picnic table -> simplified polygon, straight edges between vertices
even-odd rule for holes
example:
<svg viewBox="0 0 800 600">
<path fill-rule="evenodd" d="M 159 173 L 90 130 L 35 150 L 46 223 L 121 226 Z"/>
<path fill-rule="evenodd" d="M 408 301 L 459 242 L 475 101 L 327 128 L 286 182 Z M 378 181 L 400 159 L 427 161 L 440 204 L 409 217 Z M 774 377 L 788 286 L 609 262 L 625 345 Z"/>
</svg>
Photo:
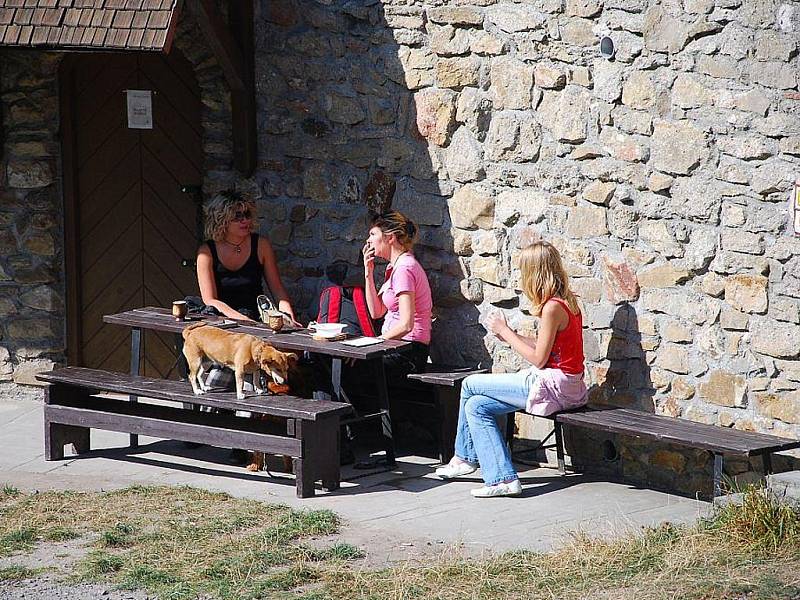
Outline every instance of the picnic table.
<svg viewBox="0 0 800 600">
<path fill-rule="evenodd" d="M 282 351 L 307 352 L 331 358 L 330 376 L 332 393 L 315 392 L 315 398 L 350 403 L 341 383 L 343 360 L 350 359 L 368 361 L 372 368 L 377 389 L 378 412 L 361 414 L 341 422 L 346 423 L 374 419 L 380 421 L 386 464 L 392 467 L 395 463 L 395 455 L 391 420 L 389 410 L 389 396 L 383 357 L 387 352 L 409 348 L 411 343 L 399 340 L 387 340 L 369 346 L 355 347 L 335 341 L 316 341 L 308 330 L 300 329 L 274 332 L 265 324 L 254 322 L 240 322 L 236 326 L 227 328 L 230 332 L 251 334 L 262 339 Z M 131 350 L 130 375 L 140 375 L 142 330 L 149 330 L 174 333 L 177 337 L 176 346 L 180 350 L 183 341 L 180 335 L 184 328 L 204 318 L 199 317 L 192 320 L 176 321 L 169 309 L 158 307 L 144 307 L 102 317 L 105 323 L 124 326 L 131 328 Z M 131 434 L 130 441 L 132 447 L 138 446 L 138 436 Z M 131 396 L 129 400 L 136 402 L 136 396 Z"/>
</svg>

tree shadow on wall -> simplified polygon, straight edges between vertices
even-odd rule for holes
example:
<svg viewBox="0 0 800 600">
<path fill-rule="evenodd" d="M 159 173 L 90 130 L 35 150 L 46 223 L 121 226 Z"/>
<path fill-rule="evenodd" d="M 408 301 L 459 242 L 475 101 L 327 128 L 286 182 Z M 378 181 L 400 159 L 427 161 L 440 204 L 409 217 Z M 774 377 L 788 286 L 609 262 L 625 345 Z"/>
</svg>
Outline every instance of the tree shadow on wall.
<svg viewBox="0 0 800 600">
<path fill-rule="evenodd" d="M 368 211 L 399 210 L 419 224 L 420 236 L 414 252 L 429 276 L 438 319 L 431 348 L 433 361 L 465 366 L 488 362 L 478 308 L 461 294 L 464 267 L 455 251 L 447 200 L 461 184 L 444 175 L 442 162 L 456 130 L 466 127 L 456 121 L 456 104 L 464 86 L 477 86 L 478 81 L 439 87 L 435 75 L 435 56 L 424 47 L 430 25 L 421 7 L 387 5 L 373 0 L 320 2 L 296 0 L 263 0 L 257 4 L 256 28 L 257 54 L 256 78 L 259 125 L 260 169 L 256 175 L 263 194 L 264 231 L 272 238 L 289 291 L 304 316 L 313 317 L 321 288 L 329 283 L 325 272 L 332 262 L 348 264 L 350 275 L 345 283 L 360 284 L 361 249 L 368 231 Z M 382 269 L 376 269 L 376 281 L 383 281 Z"/>
</svg>

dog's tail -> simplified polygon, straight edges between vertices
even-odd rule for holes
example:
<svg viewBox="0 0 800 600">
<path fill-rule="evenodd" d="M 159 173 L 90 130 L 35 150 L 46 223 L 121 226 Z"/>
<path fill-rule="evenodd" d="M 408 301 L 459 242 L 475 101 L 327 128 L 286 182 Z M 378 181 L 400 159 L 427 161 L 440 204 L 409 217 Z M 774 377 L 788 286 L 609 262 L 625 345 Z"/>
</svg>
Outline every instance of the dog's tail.
<svg viewBox="0 0 800 600">
<path fill-rule="evenodd" d="M 206 326 L 206 324 L 202 322 L 197 322 L 199 323 L 194 323 L 188 326 L 183 329 L 181 334 L 184 340 L 186 340 L 188 335 L 190 331 L 200 327 Z"/>
</svg>

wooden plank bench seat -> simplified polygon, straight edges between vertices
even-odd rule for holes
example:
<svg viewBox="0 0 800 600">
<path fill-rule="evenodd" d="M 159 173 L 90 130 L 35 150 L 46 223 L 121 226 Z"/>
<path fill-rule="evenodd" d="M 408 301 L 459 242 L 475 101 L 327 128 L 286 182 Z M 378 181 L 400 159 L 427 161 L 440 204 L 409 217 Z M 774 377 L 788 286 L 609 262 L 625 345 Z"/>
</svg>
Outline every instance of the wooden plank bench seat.
<svg viewBox="0 0 800 600">
<path fill-rule="evenodd" d="M 565 473 L 563 434 L 562 427 L 566 425 L 641 438 L 647 438 L 666 443 L 706 450 L 713 455 L 713 496 L 720 496 L 724 455 L 751 456 L 762 456 L 765 475 L 772 473 L 771 454 L 800 447 L 800 441 L 765 434 L 735 430 L 632 409 L 609 407 L 605 408 L 584 408 L 554 414 L 546 417 L 554 422 L 553 431 L 534 448 L 523 450 L 527 452 L 544 448 L 556 448 L 559 472 Z M 455 370 L 432 366 L 431 372 L 409 375 L 407 379 L 433 385 L 440 422 L 440 459 L 442 463 L 448 462 L 453 454 L 458 415 L 461 383 L 468 375 L 486 372 L 486 369 L 461 369 Z M 513 412 L 508 419 L 507 436 L 510 446 L 513 439 Z M 555 444 L 546 445 L 551 436 L 555 436 Z"/>
<path fill-rule="evenodd" d="M 158 379 L 77 367 L 67 367 L 37 375 L 38 380 L 50 383 L 46 391 L 44 413 L 46 460 L 59 460 L 64 458 L 64 445 L 71 443 L 79 454 L 90 450 L 89 433 L 92 428 L 234 448 L 243 448 L 292 457 L 296 481 L 296 490 L 299 497 L 314 496 L 314 482 L 321 480 L 323 489 L 330 490 L 339 488 L 339 417 L 352 411 L 349 405 L 335 402 L 312 400 L 286 395 L 251 396 L 242 400 L 237 400 L 234 392 L 210 392 L 196 397 L 187 382 Z M 285 431 L 281 423 L 192 410 L 196 404 L 286 418 Z M 97 394 L 110 392 L 138 396 L 139 402 L 98 397 Z M 179 403 L 184 407 L 167 406 L 145 402 L 148 398 Z"/>
<path fill-rule="evenodd" d="M 713 496 L 718 496 L 722 493 L 723 455 L 762 456 L 765 477 L 772 472 L 771 457 L 772 453 L 800 447 L 800 441 L 761 433 L 750 432 L 693 422 L 678 418 L 648 413 L 632 409 L 610 407 L 601 409 L 588 409 L 557 414 L 553 416 L 556 431 L 565 425 L 655 440 L 661 442 L 706 450 L 712 454 L 714 459 L 713 478 Z M 556 444 L 562 446 L 558 449 L 560 466 L 563 470 L 563 445 L 559 431 L 556 435 Z"/>
<path fill-rule="evenodd" d="M 432 396 L 435 425 L 434 430 L 438 448 L 439 460 L 445 465 L 453 455 L 457 424 L 461 386 L 461 382 L 470 375 L 484 373 L 488 370 L 472 367 L 455 367 L 450 365 L 428 364 L 425 373 L 414 373 L 407 376 L 408 380 L 422 386 L 423 390 L 432 388 Z"/>
</svg>

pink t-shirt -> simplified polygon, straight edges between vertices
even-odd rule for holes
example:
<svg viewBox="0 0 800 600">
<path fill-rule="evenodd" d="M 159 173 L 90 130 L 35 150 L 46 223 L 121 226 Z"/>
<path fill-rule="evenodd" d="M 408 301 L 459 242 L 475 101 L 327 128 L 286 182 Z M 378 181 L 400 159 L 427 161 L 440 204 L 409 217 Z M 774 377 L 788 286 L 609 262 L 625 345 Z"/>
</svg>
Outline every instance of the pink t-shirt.
<svg viewBox="0 0 800 600">
<path fill-rule="evenodd" d="M 426 344 L 430 344 L 431 332 L 432 298 L 429 282 L 424 270 L 413 254 L 406 252 L 398 257 L 393 269 L 390 265 L 386 271 L 386 281 L 378 292 L 384 305 L 387 309 L 381 333 L 387 333 L 400 319 L 398 295 L 404 292 L 414 292 L 415 304 L 414 324 L 412 330 L 401 339 L 408 341 L 416 341 Z"/>
</svg>

